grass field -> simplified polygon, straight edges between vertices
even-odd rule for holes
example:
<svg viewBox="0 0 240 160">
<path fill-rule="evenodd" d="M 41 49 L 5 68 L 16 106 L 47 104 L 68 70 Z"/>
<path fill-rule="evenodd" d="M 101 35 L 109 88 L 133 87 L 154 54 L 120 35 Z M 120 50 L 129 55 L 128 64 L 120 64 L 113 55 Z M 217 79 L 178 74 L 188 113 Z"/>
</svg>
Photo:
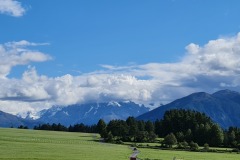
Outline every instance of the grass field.
<svg viewBox="0 0 240 160">
<path fill-rule="evenodd" d="M 68 160 L 73 160 L 77 159 L 82 160 L 128 160 L 131 153 L 131 149 L 126 145 L 119 145 L 109 144 L 103 143 L 98 141 L 99 137 L 95 134 L 77 133 L 62 132 L 44 131 L 29 130 L 11 129 L 0 128 L 0 159 L 21 159 L 21 160 L 25 159 L 32 160 L 30 159 L 38 160 L 42 159 L 49 160 L 57 159 Z M 172 160 L 174 156 L 178 158 L 184 158 L 184 160 L 236 160 L 240 159 L 240 155 L 235 153 L 209 153 L 193 152 L 175 151 L 152 149 L 142 149 L 141 147 L 140 151 L 139 158 L 143 159 L 147 158 L 151 159 L 166 160 Z"/>
</svg>

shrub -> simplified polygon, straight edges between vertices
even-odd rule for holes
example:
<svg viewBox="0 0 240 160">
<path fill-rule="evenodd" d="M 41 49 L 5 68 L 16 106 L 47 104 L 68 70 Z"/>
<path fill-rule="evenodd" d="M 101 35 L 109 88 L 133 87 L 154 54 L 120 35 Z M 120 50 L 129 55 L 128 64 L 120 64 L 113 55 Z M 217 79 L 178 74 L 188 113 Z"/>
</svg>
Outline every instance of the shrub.
<svg viewBox="0 0 240 160">
<path fill-rule="evenodd" d="M 188 149 L 189 147 L 187 142 L 185 141 L 183 142 L 178 143 L 178 148 L 181 149 Z"/>
<path fill-rule="evenodd" d="M 203 150 L 205 151 L 209 151 L 209 145 L 206 143 L 205 142 Z"/>
<path fill-rule="evenodd" d="M 193 151 L 198 151 L 199 147 L 197 143 L 191 142 L 190 143 L 190 149 Z"/>
<path fill-rule="evenodd" d="M 240 152 L 240 150 L 236 148 L 235 148 L 231 151 L 234 152 Z"/>
</svg>

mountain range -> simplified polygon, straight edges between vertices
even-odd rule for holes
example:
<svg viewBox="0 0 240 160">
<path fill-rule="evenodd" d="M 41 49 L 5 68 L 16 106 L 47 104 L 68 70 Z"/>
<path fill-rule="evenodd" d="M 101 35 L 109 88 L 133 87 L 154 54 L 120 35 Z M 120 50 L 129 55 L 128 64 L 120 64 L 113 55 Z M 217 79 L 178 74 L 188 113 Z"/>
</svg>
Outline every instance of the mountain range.
<svg viewBox="0 0 240 160">
<path fill-rule="evenodd" d="M 102 118 L 106 123 L 113 119 L 120 119 L 124 120 L 128 117 L 131 116 L 135 117 L 140 115 L 149 111 L 149 108 L 145 107 L 144 105 L 140 105 L 130 101 L 127 102 L 118 102 L 98 103 L 78 104 L 66 106 L 54 106 L 49 109 L 43 110 L 38 113 L 39 118 L 35 119 L 31 118 L 31 113 L 29 112 L 26 118 L 23 118 L 0 111 L 0 127 L 17 127 L 21 125 L 30 127 L 31 128 L 36 125 L 46 123 L 50 123 L 50 124 L 54 123 L 58 124 L 59 123 L 66 126 L 73 125 L 79 123 L 84 123 L 85 125 L 89 125 L 96 124 Z"/>
<path fill-rule="evenodd" d="M 210 94 L 203 92 L 194 93 L 190 95 L 174 101 L 168 104 L 164 105 L 161 106 L 137 117 L 137 119 L 142 120 L 149 120 L 154 121 L 157 119 L 162 119 L 165 112 L 166 111 L 172 109 L 188 109 L 197 111 L 205 113 L 208 116 L 215 122 L 219 124 L 222 128 L 227 128 L 230 126 L 235 126 L 240 127 L 240 93 L 234 91 L 226 90 L 222 90 L 211 94 Z"/>
<path fill-rule="evenodd" d="M 58 107 L 56 106 L 51 108 L 47 110 L 44 110 L 40 112 L 40 118 L 36 120 L 41 122 L 48 123 L 60 123 L 67 126 L 71 124 L 82 123 L 89 125 L 95 124 L 100 120 L 98 119 L 102 119 L 106 122 L 108 122 L 113 119 L 120 119 L 125 120 L 127 117 L 132 116 L 136 117 L 136 116 L 140 115 L 149 111 L 149 108 L 145 107 L 144 105 L 140 105 L 133 102 L 110 102 L 106 103 L 96 103 L 84 104 L 78 105 L 78 104 L 65 107 Z"/>
<path fill-rule="evenodd" d="M 165 111 L 172 109 L 188 109 L 197 111 L 205 113 L 208 116 L 215 122 L 219 124 L 223 128 L 227 128 L 230 126 L 235 126 L 240 127 L 240 93 L 235 91 L 226 90 L 223 90 L 210 94 L 203 92 L 198 92 L 176 100 L 170 103 L 151 110 L 143 105 L 140 105 L 133 102 L 118 102 L 98 103 L 78 104 L 67 106 L 54 106 L 49 109 L 38 112 L 39 118 L 34 120 L 30 118 L 30 115 L 25 118 L 23 118 L 0 111 L 0 127 L 9 127 L 11 126 L 16 127 L 20 125 L 25 125 L 31 127 L 38 124 L 47 123 L 60 123 L 66 126 L 72 125 L 78 123 L 83 123 L 87 125 L 91 125 L 97 123 L 99 119 L 103 119 L 107 122 L 113 119 L 121 119 L 125 120 L 128 116 L 133 116 L 140 120 L 146 120 L 154 121 L 157 119 L 162 119 Z"/>
</svg>

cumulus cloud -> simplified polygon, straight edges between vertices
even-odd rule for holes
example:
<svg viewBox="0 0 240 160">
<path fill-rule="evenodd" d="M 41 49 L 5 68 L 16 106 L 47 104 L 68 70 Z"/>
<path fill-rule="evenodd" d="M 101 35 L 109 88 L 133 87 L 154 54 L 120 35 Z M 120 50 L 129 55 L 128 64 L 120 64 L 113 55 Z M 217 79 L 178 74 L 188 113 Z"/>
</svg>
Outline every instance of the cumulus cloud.
<svg viewBox="0 0 240 160">
<path fill-rule="evenodd" d="M 31 46 L 44 45 L 42 44 L 32 43 L 22 40 L 24 41 L 15 42 L 11 42 L 4 44 L 0 44 L 0 60 L 1 58 L 0 67 L 0 78 L 6 78 L 6 77 L 10 72 L 12 68 L 13 67 L 19 65 L 25 65 L 30 63 L 31 62 L 43 62 L 48 60 L 52 58 L 49 55 L 42 53 L 38 51 L 31 50 L 26 47 Z"/>
<path fill-rule="evenodd" d="M 188 54 L 184 60 L 183 63 L 187 63 L 194 66 L 196 68 L 203 74 L 207 74 L 226 75 L 239 73 L 240 65 L 239 63 L 240 59 L 240 46 L 239 48 L 240 40 L 240 34 L 238 34 L 238 35 L 234 37 L 209 41 L 209 43 L 202 47 L 200 47 L 194 44 L 190 44 L 190 45 L 186 47 L 188 52 Z"/>
<path fill-rule="evenodd" d="M 69 74 L 57 77 L 50 77 L 38 74 L 35 67 L 30 67 L 23 74 L 21 79 L 10 79 L 6 77 L 12 66 L 27 64 L 32 61 L 45 61 L 50 57 L 43 53 L 33 51 L 26 48 L 26 45 L 35 45 L 35 43 L 26 42 L 8 43 L 0 46 L 0 55 L 4 57 L 0 64 L 0 75 L 5 78 L 0 79 L 0 110 L 8 111 L 14 113 L 30 111 L 34 112 L 56 105 L 62 105 L 64 106 L 79 103 L 117 101 L 132 101 L 145 104 L 153 103 L 157 104 L 170 102 L 175 99 L 180 98 L 194 92 L 202 91 L 209 92 L 227 88 L 240 91 L 240 33 L 233 37 L 227 37 L 209 41 L 206 45 L 202 46 L 195 44 L 189 44 L 186 48 L 186 53 L 180 61 L 175 63 L 150 63 L 141 65 L 125 66 L 117 66 L 103 65 L 103 70 L 75 76 Z M 25 52 L 29 53 L 29 56 L 23 56 Z M 15 103 L 15 110 L 12 109 Z M 8 109 L 5 105 L 11 106 Z"/>
<path fill-rule="evenodd" d="M 0 0 L 0 13 L 5 14 L 12 15 L 10 16 L 18 17 L 23 16 L 23 15 L 26 11 L 22 6 L 20 2 L 13 0 Z"/>
</svg>

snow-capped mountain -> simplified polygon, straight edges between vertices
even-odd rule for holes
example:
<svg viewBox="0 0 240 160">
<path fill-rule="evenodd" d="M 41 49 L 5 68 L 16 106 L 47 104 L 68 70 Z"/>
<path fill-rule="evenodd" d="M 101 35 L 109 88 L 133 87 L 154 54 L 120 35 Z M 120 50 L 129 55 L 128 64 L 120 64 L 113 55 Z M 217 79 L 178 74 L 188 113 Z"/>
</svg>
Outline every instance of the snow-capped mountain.
<svg viewBox="0 0 240 160">
<path fill-rule="evenodd" d="M 39 122 L 31 119 L 26 119 L 19 117 L 18 116 L 3 112 L 4 111 L 0 111 L 0 127 L 17 127 L 21 125 L 26 126 L 30 127 L 28 128 L 33 128 L 34 126 L 39 124 Z"/>
<path fill-rule="evenodd" d="M 39 112 L 39 114 L 40 118 L 36 120 L 46 123 L 60 123 L 67 126 L 71 124 L 82 123 L 90 125 L 92 124 L 96 124 L 97 123 L 99 119 L 103 119 L 107 122 L 113 119 L 125 119 L 130 116 L 134 116 L 135 117 L 149 111 L 149 108 L 145 107 L 144 105 L 140 105 L 133 102 L 110 102 L 106 103 L 94 103 L 84 104 L 78 105 L 78 104 L 65 107 L 55 106 L 47 110 L 43 110 Z"/>
</svg>

